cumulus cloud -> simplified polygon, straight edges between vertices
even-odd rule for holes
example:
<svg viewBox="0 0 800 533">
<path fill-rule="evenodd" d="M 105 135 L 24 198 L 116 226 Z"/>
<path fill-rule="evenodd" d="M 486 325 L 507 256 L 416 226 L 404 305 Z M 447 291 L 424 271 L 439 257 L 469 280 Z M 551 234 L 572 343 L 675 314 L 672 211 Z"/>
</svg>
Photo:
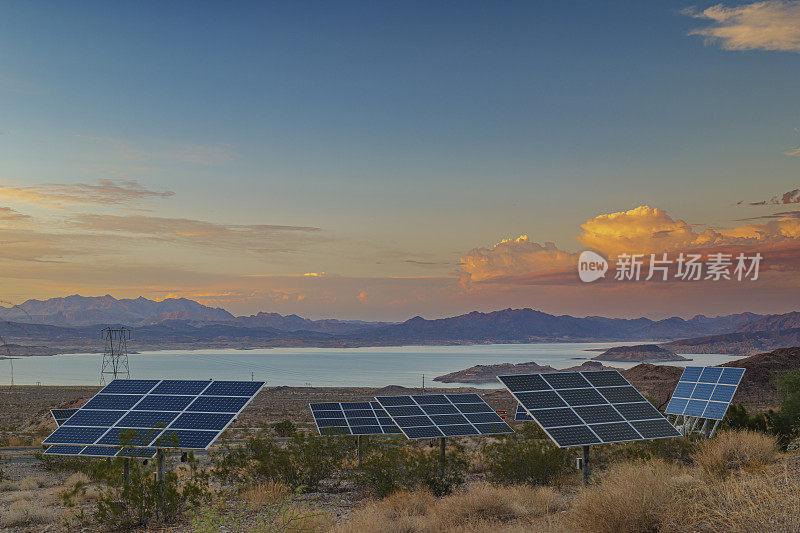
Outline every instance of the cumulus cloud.
<svg viewBox="0 0 800 533">
<path fill-rule="evenodd" d="M 120 204 L 154 198 L 161 198 L 173 196 L 175 192 L 169 191 L 153 191 L 139 184 L 137 180 L 113 179 L 103 179 L 94 184 L 79 183 L 75 184 L 46 184 L 34 186 L 6 186 L 0 185 L 0 199 L 50 206 L 58 206 L 66 204 L 100 204 L 109 205 Z"/>
<path fill-rule="evenodd" d="M 614 261 L 620 253 L 637 254 L 694 252 L 708 254 L 717 252 L 736 253 L 742 252 L 770 254 L 771 268 L 786 270 L 797 269 L 800 263 L 800 211 L 783 212 L 754 219 L 750 223 L 721 230 L 706 229 L 701 231 L 685 221 L 673 218 L 660 209 L 643 205 L 631 210 L 599 215 L 582 223 L 578 240 L 587 248 L 597 251 Z M 558 249 L 553 243 L 537 244 L 524 235 L 514 239 L 506 239 L 489 248 L 475 248 L 461 258 L 462 283 L 477 282 L 505 283 L 513 285 L 573 283 L 576 278 L 577 255 Z"/>
<path fill-rule="evenodd" d="M 466 277 L 465 281 L 479 282 L 495 278 L 513 276 L 524 276 L 536 271 L 542 271 L 574 264 L 576 260 L 576 255 L 560 250 L 551 242 L 547 242 L 543 245 L 530 240 L 529 235 L 522 235 L 516 238 L 502 240 L 490 248 L 474 248 L 461 258 L 461 268 Z"/>
<path fill-rule="evenodd" d="M 690 35 L 698 35 L 704 37 L 708 43 L 717 43 L 723 48 L 729 50 L 767 50 L 800 52 L 800 0 L 767 0 L 758 2 L 731 7 L 720 4 L 715 5 L 701 11 L 693 9 L 683 12 L 698 19 L 711 21 L 711 26 L 690 31 Z"/>
<path fill-rule="evenodd" d="M 586 247 L 612 256 L 622 253 L 654 253 L 712 245 L 721 242 L 720 234 L 708 229 L 697 233 L 693 226 L 680 219 L 674 219 L 661 209 L 644 206 L 627 211 L 600 215 L 581 224 L 582 232 L 577 239 Z"/>
</svg>

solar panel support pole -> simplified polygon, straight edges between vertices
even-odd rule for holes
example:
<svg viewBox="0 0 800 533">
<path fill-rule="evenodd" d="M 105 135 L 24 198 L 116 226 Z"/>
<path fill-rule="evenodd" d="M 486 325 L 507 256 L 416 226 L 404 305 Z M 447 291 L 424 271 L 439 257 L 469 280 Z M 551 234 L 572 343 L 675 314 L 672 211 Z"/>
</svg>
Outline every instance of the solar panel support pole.
<svg viewBox="0 0 800 533">
<path fill-rule="evenodd" d="M 710 421 L 706 418 L 705 420 L 700 431 L 705 438 L 709 438 L 709 425 Z"/>
<path fill-rule="evenodd" d="M 358 463 L 358 467 L 361 467 L 362 465 L 363 448 L 362 445 L 362 436 L 358 434 L 357 439 L 357 451 Z"/>
<path fill-rule="evenodd" d="M 123 483 L 126 485 L 130 484 L 131 479 L 130 468 L 130 458 L 125 458 L 123 462 Z"/>
<path fill-rule="evenodd" d="M 720 423 L 720 420 L 716 420 L 716 421 L 712 429 L 711 430 L 709 435 L 708 438 L 712 438 L 714 435 L 717 428 Z"/>
<path fill-rule="evenodd" d="M 165 455 L 163 449 L 158 448 L 157 453 L 157 479 L 159 482 L 163 482 L 165 477 Z"/>
<path fill-rule="evenodd" d="M 441 477 L 443 481 L 446 473 L 446 437 L 440 437 L 440 457 Z"/>
<path fill-rule="evenodd" d="M 590 448 L 587 444 L 582 447 L 583 456 L 582 461 L 582 472 L 583 484 L 586 485 L 588 484 L 590 473 L 590 462 L 589 464 L 590 456 Z"/>
</svg>

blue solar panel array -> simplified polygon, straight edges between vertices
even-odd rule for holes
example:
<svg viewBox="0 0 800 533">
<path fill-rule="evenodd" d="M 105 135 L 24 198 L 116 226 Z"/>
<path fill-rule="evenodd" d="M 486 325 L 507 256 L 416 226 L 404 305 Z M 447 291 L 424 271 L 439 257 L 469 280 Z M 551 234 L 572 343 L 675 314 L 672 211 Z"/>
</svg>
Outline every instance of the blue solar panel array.
<svg viewBox="0 0 800 533">
<path fill-rule="evenodd" d="M 362 435 L 399 434 L 400 431 L 386 412 L 377 401 L 364 401 L 360 402 L 326 402 L 309 404 L 320 435 Z"/>
<path fill-rule="evenodd" d="M 265 382 L 246 381 L 150 380 L 114 380 L 60 425 L 61 426 L 42 442 L 53 445 L 44 453 L 51 455 L 109 456 L 113 448 L 121 456 L 148 456 L 149 451 L 139 452 L 130 448 L 150 449 L 162 448 L 206 449 L 228 426 L 261 389 Z"/>
<path fill-rule="evenodd" d="M 524 409 L 559 447 L 567 447 L 681 436 L 677 431 L 616 369 L 602 371 L 558 372 L 503 376 L 497 377 Z"/>
<path fill-rule="evenodd" d="M 665 410 L 666 414 L 681 415 L 717 420 L 722 420 L 731 402 L 744 373 L 744 369 L 740 368 L 718 367 L 686 367 Z"/>
<path fill-rule="evenodd" d="M 66 456 L 97 457 L 124 457 L 144 459 L 149 459 L 155 456 L 157 448 L 124 448 L 109 446 L 102 446 L 64 445 L 56 444 L 49 446 L 43 455 Z"/>
<path fill-rule="evenodd" d="M 410 439 L 513 433 L 511 427 L 477 394 L 469 393 L 465 394 L 437 394 L 394 396 L 378 396 L 376 399 L 406 437 Z"/>
<path fill-rule="evenodd" d="M 50 409 L 51 414 L 59 427 L 64 422 L 79 410 L 76 408 L 73 409 Z"/>
</svg>

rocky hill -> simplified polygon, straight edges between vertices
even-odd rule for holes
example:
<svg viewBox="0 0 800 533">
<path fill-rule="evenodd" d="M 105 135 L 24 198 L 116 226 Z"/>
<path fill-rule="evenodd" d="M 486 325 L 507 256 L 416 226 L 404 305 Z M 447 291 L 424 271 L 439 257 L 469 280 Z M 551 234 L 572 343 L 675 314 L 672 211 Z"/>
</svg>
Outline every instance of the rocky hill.
<svg viewBox="0 0 800 533">
<path fill-rule="evenodd" d="M 658 345 L 649 344 L 647 345 L 619 346 L 610 348 L 599 355 L 593 358 L 593 360 L 600 361 L 627 362 L 658 362 L 681 361 L 687 361 L 688 359 L 677 354 Z"/>
<path fill-rule="evenodd" d="M 446 383 L 497 383 L 497 376 L 546 372 L 592 370 L 601 370 L 609 368 L 598 362 L 587 361 L 578 366 L 562 369 L 556 369 L 548 365 L 539 365 L 535 362 L 517 363 L 519 364 L 506 363 L 491 365 L 477 365 L 467 369 L 435 377 L 434 381 Z"/>
</svg>

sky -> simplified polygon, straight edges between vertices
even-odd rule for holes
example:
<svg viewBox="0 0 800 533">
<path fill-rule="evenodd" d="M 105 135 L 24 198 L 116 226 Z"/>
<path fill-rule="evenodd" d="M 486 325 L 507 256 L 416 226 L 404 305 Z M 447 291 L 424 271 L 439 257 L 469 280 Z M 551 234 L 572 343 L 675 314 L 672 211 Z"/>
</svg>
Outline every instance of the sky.
<svg viewBox="0 0 800 533">
<path fill-rule="evenodd" d="M 236 2 L 4 2 L 0 7 L 0 300 L 6 305 L 66 295 L 164 298 L 187 297 L 243 315 L 260 311 L 365 320 L 401 320 L 417 315 L 429 318 L 512 307 L 530 307 L 557 314 L 664 317 L 796 310 L 800 295 L 800 105 L 800 1 L 757 2 Z M 613 280 L 619 254 L 679 253 L 763 255 L 757 280 Z M 609 275 L 591 284 L 578 281 L 578 253 L 592 249 L 611 261 Z"/>
</svg>

